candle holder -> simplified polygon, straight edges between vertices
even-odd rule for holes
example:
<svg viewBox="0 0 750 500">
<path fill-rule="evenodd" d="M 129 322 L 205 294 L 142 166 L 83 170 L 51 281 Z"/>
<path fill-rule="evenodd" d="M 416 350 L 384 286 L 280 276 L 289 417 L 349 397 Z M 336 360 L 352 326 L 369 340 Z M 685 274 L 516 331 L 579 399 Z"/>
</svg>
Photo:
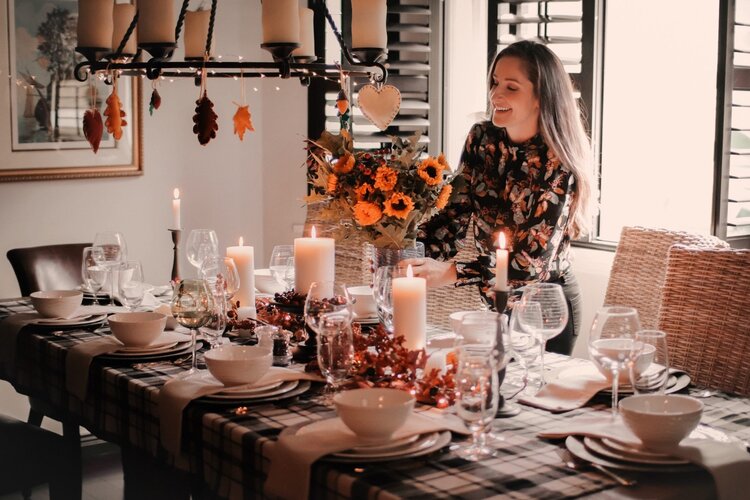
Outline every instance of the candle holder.
<svg viewBox="0 0 750 500">
<path fill-rule="evenodd" d="M 351 48 L 351 55 L 355 61 L 365 64 L 383 63 L 387 58 L 388 50 L 383 48 Z"/>
<path fill-rule="evenodd" d="M 279 64 L 279 74 L 282 79 L 290 78 L 291 74 L 291 66 L 290 66 L 292 57 L 291 55 L 293 51 L 302 45 L 298 43 L 264 43 L 260 46 L 271 53 L 274 61 Z"/>
<path fill-rule="evenodd" d="M 170 60 L 177 46 L 177 43 L 167 42 L 163 42 L 161 43 L 140 43 L 139 48 L 147 51 L 154 59 L 163 60 Z"/>
<path fill-rule="evenodd" d="M 178 251 L 181 233 L 181 229 L 167 229 L 170 231 L 173 244 L 173 261 L 171 275 L 171 280 L 175 281 L 179 280 L 179 255 Z"/>
<path fill-rule="evenodd" d="M 503 314 L 507 306 L 508 299 L 511 293 L 509 289 L 507 290 L 494 290 L 495 308 L 497 312 L 497 330 L 498 348 L 505 349 L 502 341 L 503 335 L 503 331 L 507 328 L 504 322 Z M 498 408 L 496 415 L 497 418 L 508 418 L 518 415 L 521 411 L 520 405 L 506 401 L 502 394 L 499 395 Z M 505 377 L 506 371 L 506 367 L 502 367 L 498 372 L 498 387 L 501 387 Z M 506 353 L 502 353 L 503 358 Z"/>
<path fill-rule="evenodd" d="M 100 60 L 107 54 L 111 52 L 112 48 L 92 47 L 88 47 L 76 46 L 75 51 L 79 53 L 85 57 L 90 63 L 96 62 Z"/>
</svg>

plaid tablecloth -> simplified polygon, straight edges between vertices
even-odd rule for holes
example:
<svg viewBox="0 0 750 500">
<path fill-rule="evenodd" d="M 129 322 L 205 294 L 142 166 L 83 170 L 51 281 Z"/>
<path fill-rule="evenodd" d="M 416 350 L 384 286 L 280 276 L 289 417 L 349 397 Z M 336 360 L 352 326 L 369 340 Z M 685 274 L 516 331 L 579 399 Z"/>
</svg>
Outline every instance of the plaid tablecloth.
<svg viewBox="0 0 750 500">
<path fill-rule="evenodd" d="M 141 370 L 134 369 L 131 361 L 122 363 L 95 361 L 92 365 L 87 399 L 81 402 L 65 391 L 65 358 L 68 349 L 79 342 L 108 333 L 107 327 L 92 330 L 68 330 L 61 332 L 29 326 L 18 335 L 16 373 L 6 376 L 19 392 L 41 398 L 68 411 L 93 433 L 104 439 L 133 446 L 177 467 L 189 470 L 219 496 L 234 498 L 256 498 L 263 495 L 263 484 L 268 464 L 263 447 L 285 427 L 334 416 L 334 411 L 318 404 L 308 395 L 274 404 L 221 406 L 194 401 L 185 411 L 183 441 L 184 458 L 174 459 L 160 446 L 158 414 L 156 403 L 158 391 L 165 381 L 185 368 L 164 364 Z M 498 457 L 476 463 L 468 462 L 446 449 L 429 456 L 374 464 L 338 464 L 322 461 L 313 466 L 311 496 L 315 498 L 484 498 L 502 495 L 511 498 L 575 498 L 613 488 L 615 484 L 598 473 L 572 471 L 563 465 L 557 453 L 560 445 L 535 438 L 536 433 L 554 426 L 559 419 L 605 409 L 607 399 L 561 416 L 525 407 L 517 417 L 495 420 L 495 433 L 505 441 L 498 446 Z M 750 400 L 716 394 L 705 399 L 704 423 L 744 440 L 750 439 Z M 31 310 L 28 301 L 21 299 L 0 301 L 0 320 L 7 315 Z M 574 365 L 582 361 L 551 354 L 547 364 L 552 370 Z"/>
</svg>

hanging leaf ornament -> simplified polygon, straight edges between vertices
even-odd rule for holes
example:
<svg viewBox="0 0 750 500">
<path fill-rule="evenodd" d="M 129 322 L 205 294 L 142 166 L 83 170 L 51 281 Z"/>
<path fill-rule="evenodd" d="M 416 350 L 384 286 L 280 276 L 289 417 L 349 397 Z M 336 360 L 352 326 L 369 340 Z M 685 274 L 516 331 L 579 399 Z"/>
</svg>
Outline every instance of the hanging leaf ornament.
<svg viewBox="0 0 750 500">
<path fill-rule="evenodd" d="M 348 111 L 349 107 L 349 102 L 345 92 L 342 88 L 337 95 L 336 105 L 340 115 L 344 115 Z"/>
<path fill-rule="evenodd" d="M 207 97 L 207 93 L 204 89 L 203 95 L 196 101 L 195 115 L 193 117 L 194 124 L 193 131 L 197 136 L 200 144 L 205 146 L 212 139 L 216 137 L 216 131 L 218 130 L 217 115 L 213 110 L 214 105 L 211 100 Z"/>
<path fill-rule="evenodd" d="M 85 137 L 92 147 L 94 153 L 97 153 L 99 148 L 103 133 L 103 124 L 102 117 L 98 109 L 92 108 L 85 111 L 83 119 L 83 132 Z"/>
<path fill-rule="evenodd" d="M 161 104 L 161 97 L 156 88 L 154 88 L 152 92 L 149 104 L 149 111 L 150 115 L 153 115 L 154 110 L 158 110 Z"/>
<path fill-rule="evenodd" d="M 126 115 L 125 111 L 122 109 L 122 105 L 117 92 L 117 81 L 115 78 L 113 85 L 112 93 L 110 95 L 106 100 L 107 106 L 103 114 L 108 117 L 105 122 L 107 130 L 118 141 L 122 136 L 122 127 L 127 125 L 127 123 L 124 119 Z"/>
<path fill-rule="evenodd" d="M 255 130 L 252 123 L 251 115 L 249 111 L 249 105 L 242 106 L 238 104 L 238 108 L 233 117 L 234 129 L 234 133 L 239 136 L 240 140 L 244 140 L 244 135 L 247 130 L 251 132 Z"/>
</svg>

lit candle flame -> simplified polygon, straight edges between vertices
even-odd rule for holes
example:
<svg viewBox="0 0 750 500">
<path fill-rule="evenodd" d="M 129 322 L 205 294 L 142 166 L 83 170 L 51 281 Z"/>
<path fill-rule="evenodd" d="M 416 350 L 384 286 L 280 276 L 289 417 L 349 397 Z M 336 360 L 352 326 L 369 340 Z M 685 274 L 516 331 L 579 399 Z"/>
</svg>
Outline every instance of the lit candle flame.
<svg viewBox="0 0 750 500">
<path fill-rule="evenodd" d="M 174 188 L 173 195 L 173 196 L 175 200 L 179 199 L 180 193 L 180 192 L 178 188 Z"/>
<path fill-rule="evenodd" d="M 506 238 L 504 232 L 500 232 L 498 236 L 498 245 L 499 249 L 506 249 Z"/>
<path fill-rule="evenodd" d="M 311 233 L 311 238 L 316 238 L 316 230 L 315 226 L 312 226 Z"/>
<path fill-rule="evenodd" d="M 240 236 L 239 239 L 238 245 L 240 246 L 244 246 L 244 241 L 242 236 Z"/>
<path fill-rule="evenodd" d="M 408 265 L 407 270 L 406 277 L 408 278 L 412 278 L 414 277 L 413 272 L 412 265 Z"/>
</svg>

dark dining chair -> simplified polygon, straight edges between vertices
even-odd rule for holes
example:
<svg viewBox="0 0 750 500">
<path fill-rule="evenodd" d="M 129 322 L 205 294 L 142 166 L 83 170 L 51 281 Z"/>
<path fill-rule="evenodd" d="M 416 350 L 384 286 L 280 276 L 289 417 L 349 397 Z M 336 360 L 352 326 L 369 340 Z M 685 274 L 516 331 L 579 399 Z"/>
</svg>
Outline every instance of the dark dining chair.
<svg viewBox="0 0 750 500">
<path fill-rule="evenodd" d="M 36 291 L 60 289 L 73 289 L 80 285 L 82 281 L 81 273 L 82 257 L 83 248 L 92 245 L 89 243 L 72 243 L 12 249 L 7 252 L 7 257 L 11 264 L 16 275 L 22 296 L 27 296 Z"/>
</svg>

